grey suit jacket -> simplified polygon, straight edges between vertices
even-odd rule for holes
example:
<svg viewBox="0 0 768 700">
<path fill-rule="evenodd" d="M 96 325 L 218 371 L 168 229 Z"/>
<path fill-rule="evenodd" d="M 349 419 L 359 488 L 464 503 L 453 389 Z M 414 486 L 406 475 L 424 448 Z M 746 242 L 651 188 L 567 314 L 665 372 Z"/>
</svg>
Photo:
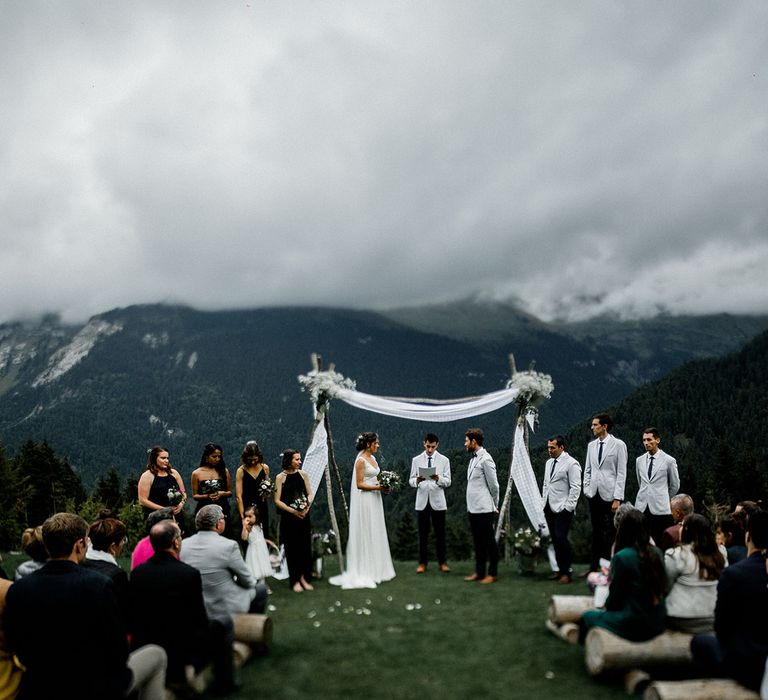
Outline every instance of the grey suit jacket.
<svg viewBox="0 0 768 700">
<path fill-rule="evenodd" d="M 634 507 L 643 512 L 647 506 L 652 515 L 671 514 L 670 498 L 678 492 L 680 484 L 676 459 L 659 449 L 654 456 L 652 475 L 649 481 L 647 472 L 650 454 L 646 453 L 636 459 L 636 471 L 639 487 Z"/>
<path fill-rule="evenodd" d="M 499 485 L 494 460 L 484 448 L 480 448 L 470 460 L 468 467 L 466 497 L 467 509 L 469 513 L 486 513 L 498 511 L 499 491 Z"/>
<path fill-rule="evenodd" d="M 591 498 L 598 494 L 603 501 L 624 500 L 624 491 L 626 482 L 627 464 L 627 449 L 624 442 L 616 438 L 609 433 L 604 441 L 602 459 L 598 463 L 599 447 L 599 440 L 595 439 L 588 444 L 584 469 L 583 492 L 586 497 Z"/>
<path fill-rule="evenodd" d="M 552 458 L 546 461 L 542 493 L 542 505 L 546 506 L 548 501 L 550 509 L 554 512 L 560 512 L 564 509 L 571 513 L 575 510 L 581 490 L 581 468 L 577 460 L 570 456 L 567 452 L 563 451 L 557 461 L 553 474 L 550 476 L 554 459 Z"/>
<path fill-rule="evenodd" d="M 220 618 L 248 612 L 250 604 L 256 594 L 256 581 L 244 562 L 237 543 L 213 531 L 201 531 L 183 541 L 179 559 L 201 572 L 205 607 L 209 618 Z"/>
<path fill-rule="evenodd" d="M 419 467 L 428 467 L 428 457 L 424 451 L 413 458 L 409 481 L 410 486 L 417 488 L 415 506 L 417 511 L 424 510 L 428 502 L 432 510 L 448 510 L 444 490 L 451 485 L 450 460 L 435 450 L 432 457 L 432 466 L 436 468 L 437 482 L 430 478 L 417 484 L 418 471 Z"/>
</svg>

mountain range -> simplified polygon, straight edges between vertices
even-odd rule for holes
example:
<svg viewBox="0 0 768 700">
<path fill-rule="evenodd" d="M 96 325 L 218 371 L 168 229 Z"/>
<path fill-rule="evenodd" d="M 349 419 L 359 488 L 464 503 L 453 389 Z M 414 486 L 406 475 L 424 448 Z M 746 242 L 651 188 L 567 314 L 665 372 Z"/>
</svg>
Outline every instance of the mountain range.
<svg viewBox="0 0 768 700">
<path fill-rule="evenodd" d="M 50 315 L 38 321 L 0 324 L 0 438 L 11 453 L 27 440 L 46 440 L 65 456 L 87 485 L 114 466 L 122 476 L 139 477 L 148 447 L 159 442 L 170 450 L 173 463 L 186 477 L 197 464 L 205 442 L 221 443 L 229 467 L 236 468 L 240 449 L 249 438 L 259 440 L 268 462 L 278 467 L 278 452 L 287 447 L 305 448 L 313 412 L 308 396 L 301 392 L 296 376 L 310 370 L 310 353 L 318 353 L 365 392 L 382 395 L 452 398 L 481 394 L 502 388 L 511 373 L 507 354 L 514 353 L 519 369 L 535 359 L 537 370 L 552 375 L 556 390 L 541 411 L 541 427 L 533 442 L 564 431 L 691 359 L 716 357 L 736 350 L 768 326 L 768 316 L 658 317 L 641 321 L 601 318 L 575 323 L 546 323 L 512 305 L 470 300 L 457 303 L 366 312 L 326 308 L 265 308 L 214 312 L 167 305 L 134 306 L 102 313 L 81 324 L 67 324 Z M 354 438 L 361 430 L 375 429 L 381 434 L 383 463 L 391 468 L 403 464 L 420 449 L 422 433 L 435 425 L 409 423 L 356 410 L 335 401 L 331 413 L 339 463 L 351 462 Z M 512 408 L 476 418 L 475 422 L 486 431 L 488 444 L 509 445 L 514 412 Z M 442 448 L 461 448 L 466 423 L 438 424 Z"/>
</svg>

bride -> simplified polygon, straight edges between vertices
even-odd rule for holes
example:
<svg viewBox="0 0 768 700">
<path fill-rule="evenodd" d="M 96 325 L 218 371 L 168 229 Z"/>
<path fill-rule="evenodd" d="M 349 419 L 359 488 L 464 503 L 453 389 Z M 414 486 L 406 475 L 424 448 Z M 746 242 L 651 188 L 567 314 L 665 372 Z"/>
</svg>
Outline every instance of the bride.
<svg viewBox="0 0 768 700">
<path fill-rule="evenodd" d="M 376 433 L 366 432 L 358 436 L 355 446 L 358 452 L 353 471 L 350 493 L 350 514 L 349 535 L 346 553 L 346 570 L 342 575 L 330 578 L 330 583 L 346 589 L 363 588 L 375 588 L 378 583 L 390 580 L 396 576 L 390 553 L 383 510 L 382 493 L 388 493 L 378 482 L 377 477 L 380 471 L 375 456 L 380 444 Z"/>
</svg>

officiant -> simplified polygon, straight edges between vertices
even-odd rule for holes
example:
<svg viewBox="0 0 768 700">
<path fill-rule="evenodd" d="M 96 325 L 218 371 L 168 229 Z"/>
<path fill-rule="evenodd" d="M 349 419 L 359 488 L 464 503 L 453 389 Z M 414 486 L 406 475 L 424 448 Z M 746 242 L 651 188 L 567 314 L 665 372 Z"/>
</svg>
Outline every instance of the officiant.
<svg viewBox="0 0 768 700">
<path fill-rule="evenodd" d="M 430 528 L 434 529 L 437 558 L 440 572 L 446 573 L 450 571 L 446 558 L 446 520 L 447 504 L 444 490 L 451 485 L 450 461 L 447 457 L 437 451 L 439 441 L 438 436 L 432 433 L 426 433 L 423 443 L 424 451 L 413 458 L 409 481 L 410 486 L 416 489 L 415 506 L 417 513 L 419 551 L 419 562 L 416 573 L 425 573 L 428 562 L 428 542 Z"/>
</svg>

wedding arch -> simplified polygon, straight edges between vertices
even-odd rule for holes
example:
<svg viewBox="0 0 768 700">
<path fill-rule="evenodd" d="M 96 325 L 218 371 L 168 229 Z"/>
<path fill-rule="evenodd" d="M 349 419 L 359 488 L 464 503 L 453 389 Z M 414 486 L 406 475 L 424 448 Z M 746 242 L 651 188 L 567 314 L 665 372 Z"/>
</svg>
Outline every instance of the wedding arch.
<svg viewBox="0 0 768 700">
<path fill-rule="evenodd" d="M 516 408 L 510 469 L 496 529 L 496 540 L 499 541 L 504 524 L 508 522 L 512 486 L 515 485 L 527 516 L 533 528 L 539 532 L 546 531 L 546 526 L 539 488 L 533 470 L 528 449 L 528 436 L 538 417 L 538 408 L 554 389 L 551 376 L 533 371 L 533 362 L 526 371 L 517 372 L 514 357 L 510 355 L 511 376 L 504 389 L 479 396 L 448 400 L 376 396 L 358 391 L 355 382 L 335 371 L 334 365 L 323 371 L 321 356 L 312 354 L 312 371 L 298 377 L 303 390 L 309 393 L 314 409 L 314 422 L 309 445 L 302 465 L 310 480 L 312 491 L 315 495 L 324 477 L 332 528 L 336 538 L 340 571 L 344 570 L 340 533 L 332 492 L 332 470 L 341 496 L 344 513 L 348 522 L 349 515 L 341 477 L 335 460 L 329 414 L 330 400 L 338 399 L 354 407 L 393 417 L 430 422 L 445 422 L 469 418 L 494 411 L 514 403 Z"/>
</svg>

